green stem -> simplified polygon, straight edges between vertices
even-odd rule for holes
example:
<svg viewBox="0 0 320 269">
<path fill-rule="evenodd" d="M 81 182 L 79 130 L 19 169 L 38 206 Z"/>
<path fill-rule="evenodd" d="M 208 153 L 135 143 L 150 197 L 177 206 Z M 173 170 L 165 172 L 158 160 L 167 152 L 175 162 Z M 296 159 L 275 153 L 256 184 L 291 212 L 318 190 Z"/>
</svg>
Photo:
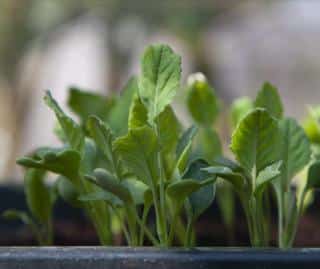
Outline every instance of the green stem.
<svg viewBox="0 0 320 269">
<path fill-rule="evenodd" d="M 168 239 L 168 246 L 171 246 L 172 242 L 174 238 L 175 233 L 175 229 L 177 225 L 177 223 L 179 219 L 179 214 L 178 212 L 174 212 L 173 217 L 173 218 L 170 228 Z"/>
<path fill-rule="evenodd" d="M 131 241 L 129 233 L 127 228 L 126 225 L 125 225 L 123 220 L 119 213 L 115 207 L 111 207 L 113 211 L 119 220 L 121 227 L 122 230 L 125 236 L 126 240 L 129 246 L 130 244 L 131 246 Z"/>
<path fill-rule="evenodd" d="M 192 238 L 192 235 L 193 223 L 191 219 L 189 219 L 187 225 L 186 235 L 185 242 L 184 246 L 186 247 L 190 247 L 192 246 L 191 242 Z"/>
<path fill-rule="evenodd" d="M 143 229 L 144 233 L 152 243 L 155 246 L 159 246 L 159 242 L 158 241 L 153 235 L 150 230 L 146 227 L 137 215 L 136 216 L 135 215 L 136 219 L 136 220 L 142 229 Z"/>
<path fill-rule="evenodd" d="M 143 228 L 146 224 L 147 218 L 150 208 L 145 206 L 143 209 L 142 219 L 142 223 L 141 223 L 142 225 L 140 226 L 139 239 L 139 246 L 142 246 L 144 241 L 144 237 L 145 233 Z"/>
<path fill-rule="evenodd" d="M 159 172 L 160 198 L 159 196 L 160 203 L 158 208 L 157 221 L 157 229 L 159 233 L 159 235 L 160 241 L 162 246 L 167 246 L 168 242 L 167 222 L 166 221 L 165 214 L 166 210 L 165 195 L 165 191 L 163 173 L 163 169 L 161 156 L 161 152 L 162 151 L 158 150 L 157 155 L 158 166 Z M 158 139 L 159 139 L 160 135 L 160 134 L 157 123 L 156 122 L 153 124 L 153 128 L 155 132 Z"/>
</svg>

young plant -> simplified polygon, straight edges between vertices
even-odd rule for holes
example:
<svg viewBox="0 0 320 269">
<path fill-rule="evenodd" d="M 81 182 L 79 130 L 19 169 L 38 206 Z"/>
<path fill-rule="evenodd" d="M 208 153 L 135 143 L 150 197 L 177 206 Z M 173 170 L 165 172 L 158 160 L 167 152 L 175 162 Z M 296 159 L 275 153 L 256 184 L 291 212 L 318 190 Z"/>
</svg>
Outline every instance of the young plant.
<svg viewBox="0 0 320 269">
<path fill-rule="evenodd" d="M 45 97 L 46 104 L 54 111 L 59 122 L 58 135 L 64 143 L 64 147 L 57 149 L 48 149 L 40 157 L 24 157 L 18 160 L 18 164 L 28 167 L 46 170 L 58 174 L 57 187 L 60 196 L 70 203 L 84 208 L 95 227 L 102 244 L 110 244 L 112 235 L 110 225 L 112 216 L 118 218 L 128 244 L 134 246 L 143 245 L 145 237 L 154 245 L 171 246 L 176 238 L 186 246 L 194 245 L 193 226 L 201 213 L 210 206 L 214 197 L 214 185 L 215 177 L 200 169 L 208 166 L 207 162 L 200 159 L 191 161 L 192 142 L 197 130 L 194 126 L 181 133 L 182 127 L 170 105 L 180 85 L 180 58 L 167 45 L 154 45 L 147 48 L 142 58 L 141 67 L 141 74 L 138 79 L 132 79 L 127 85 L 125 91 L 120 97 L 108 99 L 74 89 L 70 90 L 69 106 L 80 117 L 81 123 L 77 123 L 63 112 L 48 91 Z M 148 216 L 151 208 L 154 208 L 156 219 L 156 233 L 148 225 Z M 185 217 L 187 224 L 183 225 Z"/>
<path fill-rule="evenodd" d="M 53 225 L 52 221 L 53 209 L 56 198 L 56 191 L 54 187 L 47 186 L 45 183 L 46 172 L 44 170 L 31 168 L 26 170 L 24 181 L 26 202 L 29 210 L 29 212 L 25 212 L 20 210 L 11 209 L 7 210 L 3 213 L 3 217 L 9 220 L 19 220 L 21 221 L 30 228 L 37 241 L 39 245 L 53 245 Z"/>
<path fill-rule="evenodd" d="M 292 246 L 296 232 L 298 221 L 302 214 L 304 201 L 308 191 L 318 187 L 316 178 L 319 174 L 318 162 L 313 162 L 309 168 L 307 182 L 300 193 L 291 188 L 292 178 L 309 163 L 311 153 L 309 141 L 303 130 L 293 118 L 283 118 L 283 107 L 276 88 L 269 83 L 265 83 L 259 92 L 254 102 L 249 99 L 242 99 L 233 106 L 232 113 L 233 123 L 237 126 L 232 137 L 231 148 L 239 164 L 228 161 L 224 161 L 218 166 L 207 168 L 208 172 L 213 173 L 227 180 L 233 184 L 238 192 L 246 214 L 252 246 L 267 246 L 269 237 L 266 223 L 270 222 L 267 212 L 268 194 L 265 190 L 272 186 L 276 197 L 278 210 L 278 247 L 285 248 Z"/>
<path fill-rule="evenodd" d="M 196 150 L 196 154 L 207 160 L 211 164 L 217 158 L 222 157 L 222 147 L 220 139 L 215 127 L 220 110 L 220 101 L 216 95 L 215 91 L 209 84 L 206 77 L 201 73 L 196 73 L 188 76 L 186 89 L 187 93 L 187 105 L 189 113 L 194 123 L 198 127 L 198 132 L 195 138 Z M 217 201 L 224 223 L 227 227 L 229 237 L 231 242 L 234 234 L 234 218 L 235 214 L 234 209 L 234 193 L 230 186 L 221 180 L 217 185 L 218 190 L 216 194 Z"/>
</svg>

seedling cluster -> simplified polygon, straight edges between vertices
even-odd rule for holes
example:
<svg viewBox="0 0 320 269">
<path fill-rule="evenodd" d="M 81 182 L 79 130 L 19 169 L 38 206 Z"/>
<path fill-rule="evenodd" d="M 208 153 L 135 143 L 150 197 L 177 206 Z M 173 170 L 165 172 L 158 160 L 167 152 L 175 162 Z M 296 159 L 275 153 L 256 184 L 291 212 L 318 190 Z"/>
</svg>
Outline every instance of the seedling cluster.
<svg viewBox="0 0 320 269">
<path fill-rule="evenodd" d="M 320 186 L 320 163 L 319 159 L 320 131 L 320 113 L 312 108 L 303 129 L 295 119 L 286 117 L 277 89 L 269 83 L 264 84 L 254 100 L 245 97 L 235 101 L 230 108 L 231 154 L 223 153 L 217 120 L 220 114 L 222 104 L 204 76 L 199 73 L 190 76 L 186 86 L 181 86 L 181 59 L 168 45 L 150 45 L 144 52 L 141 62 L 141 71 L 138 77 L 131 78 L 119 96 L 106 97 L 74 88 L 70 88 L 68 104 L 79 120 L 75 121 L 63 111 L 48 90 L 44 98 L 45 102 L 54 113 L 58 122 L 55 132 L 62 142 L 62 146 L 58 148 L 46 147 L 38 148 L 31 154 L 17 160 L 18 164 L 26 168 L 25 179 L 25 189 L 29 213 L 9 209 L 4 215 L 8 218 L 18 218 L 31 227 L 41 245 L 50 245 L 53 237 L 52 214 L 55 200 L 59 196 L 72 205 L 83 209 L 94 226 L 102 245 L 113 245 L 113 233 L 122 232 L 129 246 L 141 246 L 145 244 L 166 247 L 177 245 L 188 247 L 196 245 L 196 239 L 194 227 L 199 217 L 212 203 L 216 194 L 226 225 L 232 226 L 232 213 L 228 215 L 232 206 L 224 197 L 233 198 L 233 193 L 237 194 L 243 207 L 252 246 L 263 247 L 270 245 L 270 232 L 271 218 L 270 205 L 272 198 L 276 201 L 278 213 L 278 245 L 282 248 L 292 247 L 298 223 L 306 204 L 306 197 Z M 186 95 L 185 102 L 192 122 L 187 128 L 179 121 L 171 103 L 178 92 L 180 96 Z M 54 185 L 49 185 L 45 182 L 48 172 L 57 175 Z M 293 179 L 298 175 L 305 180 L 293 186 Z M 150 221 L 151 211 L 155 216 L 155 222 Z"/>
</svg>

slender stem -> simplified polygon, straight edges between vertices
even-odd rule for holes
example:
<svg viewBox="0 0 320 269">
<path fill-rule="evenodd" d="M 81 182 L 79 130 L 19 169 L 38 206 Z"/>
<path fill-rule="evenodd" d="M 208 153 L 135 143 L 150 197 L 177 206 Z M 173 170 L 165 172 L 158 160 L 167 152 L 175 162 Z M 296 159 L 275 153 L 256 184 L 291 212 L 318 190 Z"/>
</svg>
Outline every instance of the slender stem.
<svg viewBox="0 0 320 269">
<path fill-rule="evenodd" d="M 158 218 L 157 222 L 160 241 L 163 246 L 167 246 L 168 235 L 167 230 L 167 223 L 165 217 L 166 208 L 165 197 L 165 191 L 163 173 L 163 168 L 162 163 L 161 154 L 160 150 L 158 150 L 157 155 L 158 166 L 159 172 L 159 181 L 160 189 L 159 193 L 160 197 L 159 198 L 160 202 L 158 210 L 157 218 Z M 160 134 L 157 123 L 156 122 L 153 124 L 153 128 L 155 132 L 158 139 L 159 139 L 160 135 Z"/>
<path fill-rule="evenodd" d="M 174 212 L 173 217 L 173 218 L 170 228 L 168 239 L 168 246 L 170 246 L 171 245 L 174 238 L 175 233 L 175 229 L 179 218 L 179 214 L 178 212 Z"/>
<path fill-rule="evenodd" d="M 189 219 L 187 225 L 186 235 L 185 242 L 184 246 L 187 247 L 191 247 L 191 239 L 192 235 L 193 223 L 191 219 Z"/>
<path fill-rule="evenodd" d="M 129 245 L 131 245 L 131 241 L 129 233 L 127 228 L 123 221 L 123 220 L 120 215 L 116 208 L 115 207 L 111 207 L 113 211 L 119 220 L 122 230 Z"/>
<path fill-rule="evenodd" d="M 149 211 L 150 207 L 148 206 L 149 207 L 144 206 L 143 211 L 142 218 L 142 222 L 140 228 L 139 236 L 139 240 L 138 242 L 140 246 L 142 246 L 144 241 L 144 235 L 145 235 L 143 227 L 144 226 L 146 225 L 147 218 Z"/>
<path fill-rule="evenodd" d="M 145 234 L 152 243 L 155 246 L 159 246 L 159 242 L 158 241 L 153 235 L 150 230 L 146 227 L 137 215 L 136 216 L 135 215 L 136 219 L 136 220 L 140 226 L 143 230 Z"/>
<path fill-rule="evenodd" d="M 303 191 L 304 192 L 302 192 L 298 207 L 298 211 L 293 221 L 293 228 L 292 233 L 287 235 L 286 246 L 287 248 L 292 246 L 295 238 L 299 222 L 300 217 L 301 219 L 302 214 L 305 197 L 307 193 L 307 189 L 305 187 Z"/>
</svg>

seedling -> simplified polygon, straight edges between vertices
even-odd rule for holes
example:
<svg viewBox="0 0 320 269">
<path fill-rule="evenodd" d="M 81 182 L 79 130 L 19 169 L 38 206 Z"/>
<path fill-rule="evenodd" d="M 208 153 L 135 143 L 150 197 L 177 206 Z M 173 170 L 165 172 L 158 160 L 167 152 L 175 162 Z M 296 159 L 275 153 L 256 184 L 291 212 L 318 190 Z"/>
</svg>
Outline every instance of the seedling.
<svg viewBox="0 0 320 269">
<path fill-rule="evenodd" d="M 176 241 L 186 246 L 194 245 L 193 226 L 200 215 L 213 202 L 215 177 L 201 170 L 209 164 L 201 159 L 191 160 L 192 142 L 197 130 L 194 126 L 184 132 L 170 104 L 180 86 L 181 60 L 167 45 L 152 45 L 146 49 L 141 62 L 141 73 L 138 79 L 131 79 L 121 97 L 109 99 L 93 94 L 86 93 L 73 88 L 70 92 L 69 106 L 80 118 L 80 124 L 65 114 L 48 91 L 45 96 L 45 102 L 54 112 L 59 122 L 58 135 L 64 143 L 63 147 L 58 149 L 48 149 L 42 156 L 32 157 L 23 157 L 17 161 L 20 165 L 52 172 L 59 175 L 58 192 L 63 198 L 71 203 L 83 207 L 94 225 L 101 242 L 106 245 L 111 243 L 111 218 L 118 218 L 128 244 L 134 246 L 143 245 L 146 237 L 154 246 L 170 246 Z M 148 224 L 148 217 L 151 207 L 156 213 L 156 232 Z"/>
<path fill-rule="evenodd" d="M 283 107 L 276 88 L 269 83 L 265 83 L 253 103 L 248 99 L 239 100 L 233 107 L 233 122 L 237 126 L 233 134 L 230 147 L 238 162 L 237 164 L 228 160 L 217 161 L 217 165 L 204 170 L 223 178 L 230 182 L 238 193 L 246 215 L 252 246 L 269 246 L 269 227 L 270 219 L 267 206 L 269 197 L 268 188 L 272 186 L 276 197 L 278 209 L 278 243 L 281 248 L 291 247 L 293 243 L 296 232 L 298 221 L 302 214 L 303 206 L 307 192 L 317 187 L 317 178 L 319 174 L 319 162 L 315 161 L 309 166 L 307 182 L 300 194 L 292 189 L 291 183 L 294 176 L 309 164 L 311 152 L 309 140 L 303 130 L 294 119 L 283 117 Z"/>
</svg>

